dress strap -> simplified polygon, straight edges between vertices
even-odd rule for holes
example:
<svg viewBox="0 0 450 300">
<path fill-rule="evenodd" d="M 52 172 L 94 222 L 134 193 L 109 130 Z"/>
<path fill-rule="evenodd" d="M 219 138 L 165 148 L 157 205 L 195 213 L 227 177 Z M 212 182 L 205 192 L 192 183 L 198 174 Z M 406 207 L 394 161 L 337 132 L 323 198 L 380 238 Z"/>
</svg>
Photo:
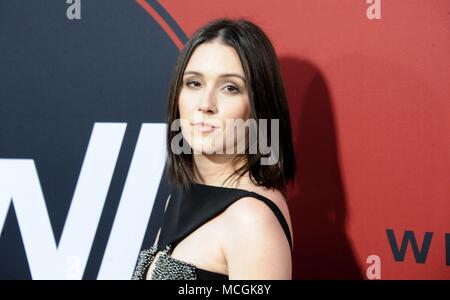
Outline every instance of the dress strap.
<svg viewBox="0 0 450 300">
<path fill-rule="evenodd" d="M 282 227 L 290 246 L 291 252 L 292 250 L 292 240 L 288 224 L 281 211 L 275 203 L 269 199 L 257 193 L 253 192 L 248 192 L 250 193 L 249 195 L 263 202 L 272 210 L 279 222 Z"/>
</svg>

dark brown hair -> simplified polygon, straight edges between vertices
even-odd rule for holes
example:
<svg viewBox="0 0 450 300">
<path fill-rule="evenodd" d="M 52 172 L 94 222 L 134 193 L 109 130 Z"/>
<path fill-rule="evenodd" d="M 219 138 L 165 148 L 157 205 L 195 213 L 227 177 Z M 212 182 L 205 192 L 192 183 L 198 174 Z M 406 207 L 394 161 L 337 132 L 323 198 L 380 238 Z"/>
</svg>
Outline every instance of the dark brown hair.
<svg viewBox="0 0 450 300">
<path fill-rule="evenodd" d="M 285 193 L 286 181 L 292 180 L 295 175 L 295 156 L 292 143 L 289 111 L 276 53 L 268 37 L 258 26 L 248 20 L 240 19 L 235 20 L 227 19 L 218 19 L 207 24 L 194 33 L 181 52 L 175 67 L 168 96 L 168 106 L 166 120 L 168 124 L 167 131 L 168 171 L 169 178 L 173 183 L 183 185 L 187 188 L 191 182 L 204 181 L 197 178 L 192 154 L 174 154 L 171 149 L 171 140 L 180 132 L 170 130 L 173 121 L 179 119 L 178 100 L 181 91 L 183 74 L 191 56 L 195 50 L 200 44 L 217 40 L 225 45 L 233 47 L 238 54 L 243 67 L 248 86 L 251 117 L 258 123 L 258 119 L 279 119 L 279 147 L 278 162 L 273 165 L 262 165 L 259 160 L 264 157 L 261 153 L 253 154 L 243 154 L 245 158 L 245 165 L 229 176 L 224 183 L 230 178 L 238 176 L 236 180 L 248 172 L 251 180 L 257 185 L 272 189 L 275 188 Z M 269 125 L 267 131 L 268 141 L 270 141 L 271 134 Z M 183 139 L 183 143 L 187 142 Z"/>
</svg>

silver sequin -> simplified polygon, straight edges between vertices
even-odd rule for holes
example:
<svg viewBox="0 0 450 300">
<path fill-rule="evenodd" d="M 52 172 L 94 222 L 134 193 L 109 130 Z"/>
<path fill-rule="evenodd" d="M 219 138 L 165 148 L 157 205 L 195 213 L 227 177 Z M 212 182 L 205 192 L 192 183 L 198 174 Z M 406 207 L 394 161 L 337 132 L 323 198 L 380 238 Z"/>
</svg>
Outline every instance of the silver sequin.
<svg viewBox="0 0 450 300">
<path fill-rule="evenodd" d="M 156 280 L 197 280 L 196 267 L 193 265 L 176 259 L 171 257 L 172 250 L 170 244 L 158 256 L 151 274 L 150 278 Z M 142 251 L 141 250 L 138 260 L 132 279 L 133 280 L 142 280 L 146 279 L 148 270 L 158 252 L 157 246 L 155 245 L 150 248 Z"/>
</svg>

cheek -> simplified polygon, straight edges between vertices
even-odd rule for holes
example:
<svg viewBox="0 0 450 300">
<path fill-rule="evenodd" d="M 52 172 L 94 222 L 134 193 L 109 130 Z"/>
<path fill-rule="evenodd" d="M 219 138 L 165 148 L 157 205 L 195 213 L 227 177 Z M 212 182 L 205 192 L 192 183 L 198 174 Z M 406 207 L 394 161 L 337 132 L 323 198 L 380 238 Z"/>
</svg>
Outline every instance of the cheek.
<svg viewBox="0 0 450 300">
<path fill-rule="evenodd" d="M 250 107 L 249 102 L 247 99 L 243 99 L 243 100 L 226 106 L 223 110 L 223 115 L 228 119 L 234 119 L 234 120 L 238 119 L 247 120 L 250 116 Z"/>
<path fill-rule="evenodd" d="M 195 95 L 184 89 L 182 89 L 179 95 L 178 100 L 178 109 L 180 114 L 180 118 L 189 118 L 192 114 L 196 108 L 196 106 Z"/>
<path fill-rule="evenodd" d="M 191 130 L 190 121 L 190 117 L 192 113 L 192 108 L 189 101 L 186 101 L 186 94 L 181 91 L 178 100 L 178 107 L 180 122 L 181 131 L 186 139 L 188 136 L 189 138 Z"/>
<path fill-rule="evenodd" d="M 178 108 L 180 116 L 180 118 L 186 117 L 185 116 L 189 109 L 185 100 L 184 99 L 184 94 L 181 92 L 178 99 Z"/>
<path fill-rule="evenodd" d="M 233 135 L 235 131 L 233 127 L 237 125 L 240 128 L 241 123 L 235 123 L 232 121 L 240 120 L 247 121 L 250 117 L 251 110 L 248 99 L 242 99 L 242 101 L 231 103 L 226 105 L 222 107 L 222 112 L 221 116 L 226 135 L 229 136 Z M 227 120 L 230 120 L 229 123 L 227 123 Z"/>
</svg>

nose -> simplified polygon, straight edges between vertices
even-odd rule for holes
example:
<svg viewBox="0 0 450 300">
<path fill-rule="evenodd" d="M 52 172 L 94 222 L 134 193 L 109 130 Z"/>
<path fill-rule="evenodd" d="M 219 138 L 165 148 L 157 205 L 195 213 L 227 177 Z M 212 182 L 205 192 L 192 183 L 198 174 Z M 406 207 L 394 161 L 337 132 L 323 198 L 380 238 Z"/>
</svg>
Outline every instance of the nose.
<svg viewBox="0 0 450 300">
<path fill-rule="evenodd" d="M 202 96 L 198 103 L 197 110 L 200 111 L 207 113 L 215 113 L 217 112 L 217 108 L 215 102 L 215 98 L 214 91 L 212 90 L 205 90 L 205 91 Z"/>
</svg>

